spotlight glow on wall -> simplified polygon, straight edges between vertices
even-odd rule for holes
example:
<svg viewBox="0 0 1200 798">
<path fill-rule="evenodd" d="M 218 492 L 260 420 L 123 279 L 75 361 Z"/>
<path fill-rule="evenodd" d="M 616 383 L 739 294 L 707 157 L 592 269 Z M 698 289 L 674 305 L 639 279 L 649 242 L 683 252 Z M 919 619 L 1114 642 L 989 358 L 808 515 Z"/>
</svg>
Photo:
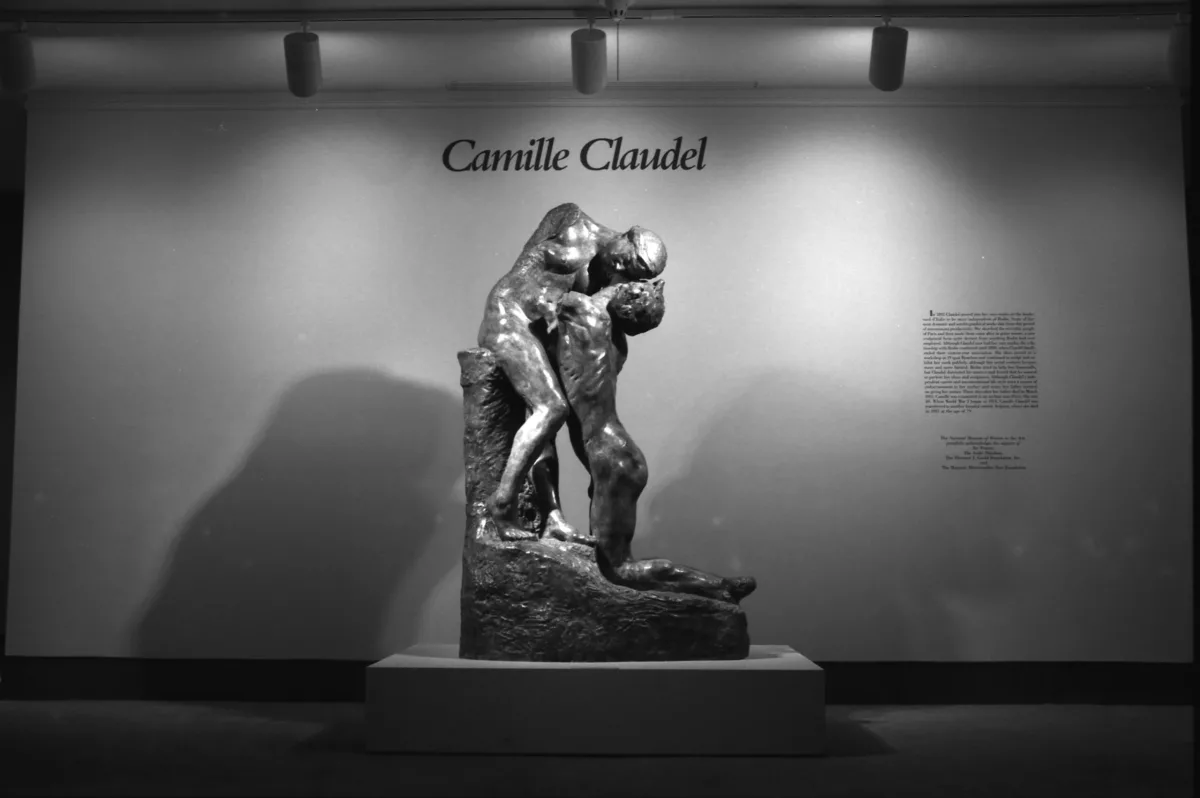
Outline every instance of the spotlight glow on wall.
<svg viewBox="0 0 1200 798">
<path fill-rule="evenodd" d="M 314 33 L 309 32 L 306 22 L 302 31 L 288 34 L 284 39 L 285 58 L 289 90 L 297 97 L 306 98 L 315 95 L 321 87 L 322 79 L 319 44 L 319 37 Z"/>
<path fill-rule="evenodd" d="M 897 90 L 903 83 L 908 35 L 908 31 L 903 28 L 890 26 L 890 18 L 884 17 L 884 26 L 876 27 L 873 31 L 869 70 L 869 81 L 877 89 L 888 92 Z"/>
<path fill-rule="evenodd" d="M 31 39 L 26 31 L 22 30 L 0 34 L 0 86 L 9 91 L 26 92 L 32 88 L 35 76 L 35 66 Z"/>
<path fill-rule="evenodd" d="M 607 81 L 607 46 L 605 33 L 601 30 L 590 27 L 574 31 L 571 37 L 572 63 L 572 77 L 574 88 L 580 93 L 586 95 L 596 94 L 605 88 Z"/>
</svg>

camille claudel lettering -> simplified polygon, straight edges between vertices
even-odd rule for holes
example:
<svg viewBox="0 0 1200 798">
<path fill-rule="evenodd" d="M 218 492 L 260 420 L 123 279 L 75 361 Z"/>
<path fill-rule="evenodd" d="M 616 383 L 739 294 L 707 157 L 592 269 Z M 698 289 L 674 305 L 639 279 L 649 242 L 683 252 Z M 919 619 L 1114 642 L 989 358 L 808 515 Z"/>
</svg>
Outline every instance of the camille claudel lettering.
<svg viewBox="0 0 1200 798">
<path fill-rule="evenodd" d="M 695 147 L 684 149 L 684 137 L 675 137 L 672 146 L 651 149 L 627 146 L 623 136 L 612 138 L 597 137 L 590 140 L 580 149 L 579 161 L 588 171 L 688 171 L 705 169 L 707 136 L 697 138 Z M 564 171 L 568 166 L 565 162 L 570 156 L 570 150 L 556 147 L 556 140 L 553 136 L 529 139 L 528 147 L 521 149 L 477 149 L 476 139 L 460 139 L 453 141 L 442 151 L 442 162 L 446 169 L 453 172 Z"/>
<path fill-rule="evenodd" d="M 443 152 L 442 160 L 444 167 L 453 172 L 482 171 L 561 171 L 567 168 L 562 162 L 570 155 L 567 149 L 555 149 L 555 137 L 530 139 L 528 149 L 506 150 L 476 149 L 476 140 L 461 139 L 451 142 Z"/>
</svg>

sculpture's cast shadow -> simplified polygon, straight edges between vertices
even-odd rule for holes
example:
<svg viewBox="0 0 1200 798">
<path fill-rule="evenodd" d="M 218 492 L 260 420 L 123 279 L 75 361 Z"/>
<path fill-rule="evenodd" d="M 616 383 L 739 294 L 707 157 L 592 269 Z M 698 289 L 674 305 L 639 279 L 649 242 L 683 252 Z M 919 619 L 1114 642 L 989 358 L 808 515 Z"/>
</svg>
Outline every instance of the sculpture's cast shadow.
<svg viewBox="0 0 1200 798">
<path fill-rule="evenodd" d="M 787 644 L 815 660 L 959 659 L 967 647 L 957 606 L 987 609 L 1002 605 L 1013 594 L 1019 565 L 1005 537 L 1012 534 L 1026 489 L 1018 473 L 946 473 L 928 457 L 929 433 L 922 425 L 895 425 L 888 421 L 909 409 L 891 407 L 892 399 L 847 394 L 817 374 L 767 371 L 757 375 L 716 410 L 689 450 L 684 471 L 649 498 L 645 513 L 650 529 L 639 540 L 639 556 L 667 556 L 710 571 L 755 574 L 761 587 L 745 601 L 755 643 Z"/>
<path fill-rule="evenodd" d="M 453 490 L 461 471 L 461 408 L 457 396 L 368 369 L 325 372 L 303 379 L 284 393 L 239 469 L 192 513 L 175 543 L 161 580 L 136 631 L 135 650 L 140 657 L 373 659 L 382 651 L 414 642 L 420 600 L 461 556 L 462 499 Z M 417 597 L 413 604 L 388 618 L 390 602 L 402 582 L 401 597 Z"/>
</svg>

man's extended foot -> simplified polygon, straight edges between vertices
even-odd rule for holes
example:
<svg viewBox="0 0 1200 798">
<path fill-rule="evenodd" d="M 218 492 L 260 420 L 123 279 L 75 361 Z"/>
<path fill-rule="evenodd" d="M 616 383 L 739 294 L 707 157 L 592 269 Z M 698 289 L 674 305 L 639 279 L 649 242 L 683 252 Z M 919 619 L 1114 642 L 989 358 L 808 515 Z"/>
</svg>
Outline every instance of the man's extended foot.
<svg viewBox="0 0 1200 798">
<path fill-rule="evenodd" d="M 736 577 L 726 579 L 726 586 L 734 603 L 740 602 L 740 600 L 751 594 L 757 587 L 756 579 L 752 577 Z"/>
<path fill-rule="evenodd" d="M 496 528 L 499 539 L 505 541 L 533 540 L 537 539 L 537 535 L 523 528 L 509 504 L 507 508 L 499 503 L 493 493 L 485 503 L 490 517 Z"/>
<path fill-rule="evenodd" d="M 547 519 L 542 537 L 594 547 L 596 543 L 595 537 L 579 533 L 575 528 L 565 521 L 561 513 L 552 511 Z"/>
</svg>

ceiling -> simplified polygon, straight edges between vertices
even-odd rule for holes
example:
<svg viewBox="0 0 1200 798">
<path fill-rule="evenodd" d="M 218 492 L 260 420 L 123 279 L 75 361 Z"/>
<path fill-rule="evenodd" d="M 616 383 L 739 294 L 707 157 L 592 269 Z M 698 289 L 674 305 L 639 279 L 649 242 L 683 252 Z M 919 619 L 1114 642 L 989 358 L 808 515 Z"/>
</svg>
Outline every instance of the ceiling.
<svg viewBox="0 0 1200 798">
<path fill-rule="evenodd" d="M 320 12 L 446 10 L 476 10 L 498 12 L 525 9 L 544 11 L 579 11 L 603 6 L 600 0 L 78 0 L 6 0 L 5 11 L 50 13 L 71 12 L 97 13 L 102 12 L 174 13 Z M 1155 2 L 1151 0 L 969 0 L 821 0 L 810 3 L 763 0 L 634 0 L 628 13 L 634 17 L 640 10 L 663 9 L 719 9 L 822 8 L 846 10 L 925 8 L 987 9 L 1116 7 L 1131 8 L 1192 4 Z"/>
<path fill-rule="evenodd" d="M 600 0 L 168 0 L 7 0 L 7 7 L 24 5 L 43 13 L 55 10 L 84 14 L 121 9 L 136 16 L 95 24 L 100 18 L 29 19 L 37 61 L 37 89 L 42 92 L 278 92 L 286 90 L 281 38 L 300 19 L 312 19 L 321 38 L 323 93 L 435 90 L 463 84 L 512 85 L 570 84 L 570 34 L 588 8 L 603 9 Z M 884 6 L 877 0 L 820 0 L 823 8 L 857 10 L 860 14 L 783 24 L 768 14 L 792 14 L 803 5 L 736 0 L 636 0 L 633 10 L 693 8 L 698 15 L 679 14 L 665 23 L 636 18 L 622 26 L 609 63 L 610 80 L 633 84 L 735 84 L 774 88 L 853 88 L 865 85 L 871 30 L 879 21 L 862 13 Z M 908 22 L 902 8 L 915 6 L 918 0 L 889 0 L 888 9 L 911 30 L 905 85 L 910 88 L 1079 87 L 1147 87 L 1168 85 L 1167 39 L 1172 17 L 1161 15 L 1162 4 L 1138 3 L 1150 13 L 1132 17 L 1128 0 L 1112 15 L 1082 19 L 1011 16 L 980 18 L 959 14 Z M 1025 9 L 1018 0 L 919 0 L 920 8 L 929 6 Z M 416 19 L 370 22 L 372 12 L 430 11 Z M 1096 0 L 1056 0 L 1079 9 L 1096 7 Z M 150 24 L 138 14 L 154 14 L 153 20 L 196 24 Z M 730 11 L 725 18 L 705 17 L 704 9 Z M 517 19 L 504 12 L 522 8 L 528 16 Z M 223 9 L 235 16 L 224 21 L 215 14 Z M 310 17 L 320 11 L 333 12 L 334 17 Z M 265 15 L 245 21 L 254 8 Z M 211 16 L 175 18 L 204 11 Z M 469 16 L 438 16 L 456 10 Z M 610 21 L 601 24 L 615 35 Z"/>
</svg>

